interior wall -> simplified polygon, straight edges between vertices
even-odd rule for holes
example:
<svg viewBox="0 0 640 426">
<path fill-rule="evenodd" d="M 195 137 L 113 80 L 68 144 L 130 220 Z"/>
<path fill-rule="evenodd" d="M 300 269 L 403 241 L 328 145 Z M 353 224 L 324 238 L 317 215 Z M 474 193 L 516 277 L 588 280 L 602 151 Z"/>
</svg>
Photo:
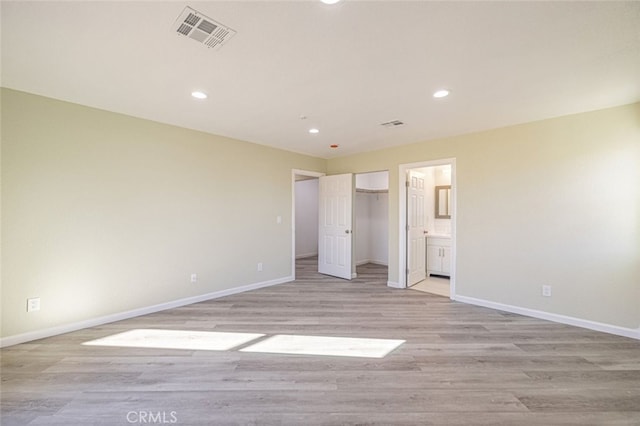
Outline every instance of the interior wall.
<svg viewBox="0 0 640 426">
<path fill-rule="evenodd" d="M 300 258 L 318 255 L 318 195 L 319 179 L 308 179 L 295 182 L 295 236 L 296 258 Z"/>
<path fill-rule="evenodd" d="M 451 235 L 451 219 L 435 218 L 435 186 L 440 186 L 451 185 L 451 165 L 445 166 L 436 166 L 432 168 L 431 167 L 434 181 L 434 189 L 431 193 L 433 204 L 431 207 L 430 213 L 433 218 L 433 233 Z"/>
<path fill-rule="evenodd" d="M 640 103 L 574 115 L 449 138 L 419 143 L 328 160 L 328 173 L 361 172 L 389 169 L 389 282 L 399 282 L 399 181 L 399 165 L 446 158 L 456 158 L 457 208 L 456 291 L 459 295 L 632 329 L 640 328 L 640 225 Z M 541 297 L 541 285 L 552 285 L 552 297 Z"/>
<path fill-rule="evenodd" d="M 355 184 L 356 188 L 362 189 L 373 190 L 388 190 L 389 184 L 389 174 L 386 170 L 384 171 L 380 171 L 356 174 L 355 177 Z"/>
<path fill-rule="evenodd" d="M 1 167 L 2 338 L 192 296 L 291 276 L 291 169 L 336 173 L 390 170 L 388 216 L 390 281 L 398 281 L 398 166 L 402 164 L 446 158 L 457 158 L 457 294 L 630 328 L 640 327 L 640 158 L 640 103 L 334 159 L 324 160 L 4 89 L 1 93 L 2 135 Z M 41 297 L 42 310 L 26 314 L 26 298 Z M 540 284 L 552 285 L 553 297 L 541 298 Z M 188 282 L 191 273 L 198 273 L 197 283 Z M 263 272 L 257 272 L 256 262 L 263 262 Z"/>
<path fill-rule="evenodd" d="M 355 231 L 354 235 L 355 247 L 355 261 L 357 265 L 368 263 L 374 263 L 384 265 L 388 265 L 388 171 L 383 171 L 374 172 L 355 175 L 355 183 L 357 190 L 355 194 Z"/>
<path fill-rule="evenodd" d="M 217 291 L 290 277 L 292 269 L 291 169 L 325 172 L 326 160 L 108 112 L 2 88 L 1 96 L 2 132 L 1 174 L 2 180 L 2 337 L 13 336 Z M 26 299 L 41 297 L 41 311 L 26 313 Z M 191 273 L 197 273 L 197 283 L 190 282 Z M 257 271 L 257 262 L 263 263 L 263 271 Z"/>
<path fill-rule="evenodd" d="M 416 169 L 425 175 L 425 186 L 427 189 L 425 199 L 425 215 L 428 234 L 451 235 L 451 219 L 436 218 L 435 205 L 435 186 L 451 185 L 451 166 L 435 166 L 418 168 Z"/>
<path fill-rule="evenodd" d="M 357 191 L 355 198 L 355 231 L 354 235 L 355 245 L 355 261 L 357 265 L 368 263 L 374 263 L 382 265 L 388 265 L 388 193 L 370 193 Z"/>
<path fill-rule="evenodd" d="M 356 191 L 354 202 L 355 230 L 354 234 L 355 252 L 355 261 L 356 265 L 361 265 L 370 261 L 371 244 L 370 239 L 371 234 L 370 230 L 371 226 L 370 221 L 371 199 L 370 194 Z"/>
<path fill-rule="evenodd" d="M 369 193 L 370 204 L 369 208 L 370 216 L 370 233 L 371 233 L 369 253 L 369 262 L 384 265 L 388 265 L 389 250 L 388 235 L 388 212 L 389 208 L 388 193 Z"/>
</svg>

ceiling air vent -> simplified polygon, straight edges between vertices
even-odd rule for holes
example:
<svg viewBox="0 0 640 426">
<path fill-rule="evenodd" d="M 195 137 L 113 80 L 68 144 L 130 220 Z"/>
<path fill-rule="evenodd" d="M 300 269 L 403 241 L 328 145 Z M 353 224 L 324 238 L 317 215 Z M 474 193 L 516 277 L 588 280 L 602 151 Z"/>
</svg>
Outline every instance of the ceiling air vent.
<svg viewBox="0 0 640 426">
<path fill-rule="evenodd" d="M 174 30 L 178 35 L 188 37 L 204 45 L 209 48 L 218 49 L 232 37 L 236 34 L 236 31 L 188 7 L 186 7 L 174 24 Z"/>
<path fill-rule="evenodd" d="M 379 124 L 384 127 L 391 127 L 400 126 L 404 124 L 402 121 L 398 120 L 395 120 Z"/>
</svg>

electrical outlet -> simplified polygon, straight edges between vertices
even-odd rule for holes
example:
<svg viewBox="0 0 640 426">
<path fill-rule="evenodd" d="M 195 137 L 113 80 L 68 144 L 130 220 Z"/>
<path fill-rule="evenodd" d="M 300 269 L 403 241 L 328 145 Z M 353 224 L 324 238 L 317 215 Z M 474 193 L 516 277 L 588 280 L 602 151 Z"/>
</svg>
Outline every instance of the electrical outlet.
<svg viewBox="0 0 640 426">
<path fill-rule="evenodd" d="M 542 296 L 547 297 L 551 297 L 552 293 L 551 292 L 551 286 L 549 285 L 542 285 Z"/>
<path fill-rule="evenodd" d="M 260 261 L 257 265 L 257 271 L 262 271 L 263 269 L 263 263 L 261 262 Z"/>
<path fill-rule="evenodd" d="M 198 279 L 198 278 L 197 274 L 193 273 L 190 278 L 191 283 L 196 283 Z"/>
<path fill-rule="evenodd" d="M 28 299 L 27 300 L 27 312 L 32 312 L 41 310 L 40 309 L 40 298 L 30 298 Z"/>
<path fill-rule="evenodd" d="M 283 223 L 282 222 L 282 216 L 278 215 L 276 219 L 276 223 L 279 224 Z"/>
</svg>

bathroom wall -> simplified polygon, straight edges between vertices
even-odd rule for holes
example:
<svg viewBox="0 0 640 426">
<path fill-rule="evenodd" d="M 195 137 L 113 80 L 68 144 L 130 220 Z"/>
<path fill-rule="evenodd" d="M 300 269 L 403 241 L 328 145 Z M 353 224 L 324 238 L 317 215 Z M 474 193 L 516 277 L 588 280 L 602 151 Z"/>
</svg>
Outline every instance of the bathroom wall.
<svg viewBox="0 0 640 426">
<path fill-rule="evenodd" d="M 435 219 L 435 186 L 451 185 L 451 165 L 444 166 L 435 166 L 416 169 L 425 175 L 425 189 L 426 187 L 425 206 L 426 226 L 429 234 L 451 234 L 451 219 Z"/>
<path fill-rule="evenodd" d="M 438 166 L 431 168 L 434 178 L 434 188 L 431 192 L 431 197 L 434 202 L 430 211 L 432 216 L 434 217 L 433 226 L 433 233 L 438 234 L 451 234 L 451 219 L 441 219 L 435 218 L 435 186 L 451 185 L 451 166 Z"/>
</svg>

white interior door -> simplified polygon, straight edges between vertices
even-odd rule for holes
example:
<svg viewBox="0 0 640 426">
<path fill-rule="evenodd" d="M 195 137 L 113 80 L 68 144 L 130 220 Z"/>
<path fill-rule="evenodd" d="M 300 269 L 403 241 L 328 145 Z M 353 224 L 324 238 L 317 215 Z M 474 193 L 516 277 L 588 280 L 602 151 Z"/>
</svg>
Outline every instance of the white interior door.
<svg viewBox="0 0 640 426">
<path fill-rule="evenodd" d="M 347 279 L 352 279 L 352 256 L 353 178 L 353 174 L 344 174 L 319 177 L 319 229 L 318 252 L 318 269 L 320 273 Z"/>
<path fill-rule="evenodd" d="M 426 279 L 426 227 L 425 202 L 426 191 L 425 184 L 425 175 L 419 171 L 409 170 L 408 174 L 407 199 L 407 273 L 407 287 Z"/>
</svg>

